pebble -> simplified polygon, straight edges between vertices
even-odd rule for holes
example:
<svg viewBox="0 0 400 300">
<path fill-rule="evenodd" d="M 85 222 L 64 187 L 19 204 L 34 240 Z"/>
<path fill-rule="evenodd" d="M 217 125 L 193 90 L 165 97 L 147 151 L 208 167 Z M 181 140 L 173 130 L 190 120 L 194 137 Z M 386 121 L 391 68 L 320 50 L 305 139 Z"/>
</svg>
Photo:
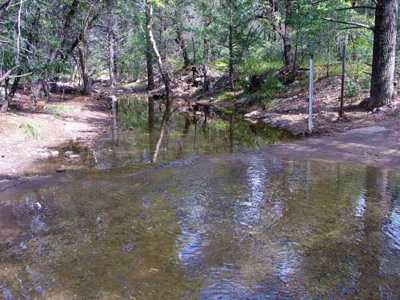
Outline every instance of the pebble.
<svg viewBox="0 0 400 300">
<path fill-rule="evenodd" d="M 21 242 L 20 246 L 22 251 L 26 250 L 29 248 L 23 243 L 25 242 Z"/>
<path fill-rule="evenodd" d="M 52 157 L 58 157 L 59 155 L 59 151 L 52 151 L 50 152 Z"/>
<path fill-rule="evenodd" d="M 100 215 L 99 218 L 98 216 L 96 221 L 99 226 L 103 225 L 104 221 L 104 220 Z"/>
<path fill-rule="evenodd" d="M 50 156 L 50 154 L 46 152 L 45 153 L 41 153 L 40 156 L 43 158 L 49 158 Z"/>
<path fill-rule="evenodd" d="M 125 245 L 122 249 L 123 252 L 127 253 L 129 252 L 133 249 L 134 245 L 133 243 L 129 243 Z"/>
<path fill-rule="evenodd" d="M 72 151 L 66 151 L 64 154 L 65 157 L 70 158 L 70 156 L 74 155 L 74 152 Z"/>
<path fill-rule="evenodd" d="M 57 170 L 56 168 L 56 172 L 62 173 L 60 172 L 66 172 L 67 170 L 65 166 L 66 165 L 61 165 Z"/>
</svg>

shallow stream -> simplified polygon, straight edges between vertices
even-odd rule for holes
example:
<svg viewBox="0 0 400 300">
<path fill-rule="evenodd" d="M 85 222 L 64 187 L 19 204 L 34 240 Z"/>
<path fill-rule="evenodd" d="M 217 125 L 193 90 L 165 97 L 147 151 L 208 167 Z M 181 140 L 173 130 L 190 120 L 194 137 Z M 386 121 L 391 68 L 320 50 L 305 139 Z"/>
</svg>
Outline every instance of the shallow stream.
<svg viewBox="0 0 400 300">
<path fill-rule="evenodd" d="M 119 123 L 121 127 L 132 128 L 101 141 L 96 147 L 92 169 L 64 174 L 63 180 L 39 184 L 33 189 L 16 189 L 15 193 L 0 194 L 0 294 L 5 299 L 287 299 L 398 299 L 400 292 L 400 173 L 361 166 L 319 162 L 282 160 L 268 155 L 268 145 L 285 137 L 262 128 L 261 132 L 232 126 L 232 120 L 216 122 L 198 135 L 199 123 L 190 125 L 187 133 L 181 130 L 187 119 L 172 119 L 165 141 L 159 142 L 159 135 L 154 133 L 155 147 L 151 135 L 137 124 L 142 120 L 137 116 L 131 120 L 120 112 Z M 143 128 L 150 125 L 144 113 Z M 161 125 L 155 121 L 154 131 L 160 130 Z"/>
</svg>

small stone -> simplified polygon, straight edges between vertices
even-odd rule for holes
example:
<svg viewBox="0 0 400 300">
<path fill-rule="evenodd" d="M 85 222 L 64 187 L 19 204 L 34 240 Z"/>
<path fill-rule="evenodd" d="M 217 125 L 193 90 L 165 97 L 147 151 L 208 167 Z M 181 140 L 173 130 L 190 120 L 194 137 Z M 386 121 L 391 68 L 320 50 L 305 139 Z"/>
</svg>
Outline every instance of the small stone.
<svg viewBox="0 0 400 300">
<path fill-rule="evenodd" d="M 99 215 L 96 221 L 98 226 L 99 225 L 100 226 L 104 224 L 104 219 L 100 216 Z"/>
<path fill-rule="evenodd" d="M 67 170 L 65 166 L 66 165 L 61 165 L 61 166 L 55 171 L 60 173 L 61 172 L 66 172 Z"/>
<path fill-rule="evenodd" d="M 131 251 L 133 249 L 134 245 L 133 243 L 129 243 L 125 245 L 122 250 L 123 252 L 127 253 Z"/>
<path fill-rule="evenodd" d="M 28 249 L 28 247 L 23 243 L 25 242 L 21 242 L 20 246 L 22 251 L 24 251 Z"/>
<path fill-rule="evenodd" d="M 74 152 L 72 151 L 66 151 L 64 154 L 65 157 L 70 158 L 70 156 L 74 155 Z"/>
<path fill-rule="evenodd" d="M 39 155 L 43 158 L 49 158 L 50 156 L 50 154 L 46 152 L 42 153 Z"/>
</svg>

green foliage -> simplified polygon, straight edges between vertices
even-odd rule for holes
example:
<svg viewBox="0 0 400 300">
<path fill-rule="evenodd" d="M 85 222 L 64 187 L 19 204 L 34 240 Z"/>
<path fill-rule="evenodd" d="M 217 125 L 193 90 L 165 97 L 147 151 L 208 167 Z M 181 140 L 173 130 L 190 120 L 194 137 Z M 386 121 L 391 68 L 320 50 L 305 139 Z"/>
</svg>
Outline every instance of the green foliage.
<svg viewBox="0 0 400 300">
<path fill-rule="evenodd" d="M 283 86 L 282 84 L 276 77 L 272 76 L 268 76 L 266 79 L 266 81 L 263 86 L 263 89 L 269 91 L 278 92 L 282 90 Z"/>
<path fill-rule="evenodd" d="M 32 138 L 36 138 L 39 134 L 40 133 L 40 129 L 38 125 L 27 123 L 22 123 L 21 126 L 25 131 L 28 136 Z"/>
<path fill-rule="evenodd" d="M 345 77 L 345 96 L 351 98 L 358 96 L 363 93 L 369 92 L 370 78 L 366 76 L 363 77 L 358 79 L 354 78 Z"/>
</svg>

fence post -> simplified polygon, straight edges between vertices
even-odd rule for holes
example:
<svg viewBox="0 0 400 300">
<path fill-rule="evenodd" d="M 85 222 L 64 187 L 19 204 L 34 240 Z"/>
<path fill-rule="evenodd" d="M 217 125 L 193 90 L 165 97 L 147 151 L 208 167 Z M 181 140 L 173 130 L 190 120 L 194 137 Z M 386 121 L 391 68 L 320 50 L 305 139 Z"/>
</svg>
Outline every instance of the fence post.
<svg viewBox="0 0 400 300">
<path fill-rule="evenodd" d="M 341 81 L 342 79 L 341 86 L 341 98 L 340 103 L 339 118 L 343 118 L 344 114 L 344 94 L 345 76 L 346 58 L 346 45 L 344 42 L 343 49 L 343 53 L 342 72 L 342 76 Z"/>
<path fill-rule="evenodd" d="M 309 110 L 308 127 L 308 131 L 311 135 L 312 131 L 313 125 L 312 119 L 313 111 L 313 81 L 314 61 L 315 47 L 315 43 L 312 39 L 311 44 L 311 51 L 310 66 L 310 70 L 309 93 Z"/>
</svg>

